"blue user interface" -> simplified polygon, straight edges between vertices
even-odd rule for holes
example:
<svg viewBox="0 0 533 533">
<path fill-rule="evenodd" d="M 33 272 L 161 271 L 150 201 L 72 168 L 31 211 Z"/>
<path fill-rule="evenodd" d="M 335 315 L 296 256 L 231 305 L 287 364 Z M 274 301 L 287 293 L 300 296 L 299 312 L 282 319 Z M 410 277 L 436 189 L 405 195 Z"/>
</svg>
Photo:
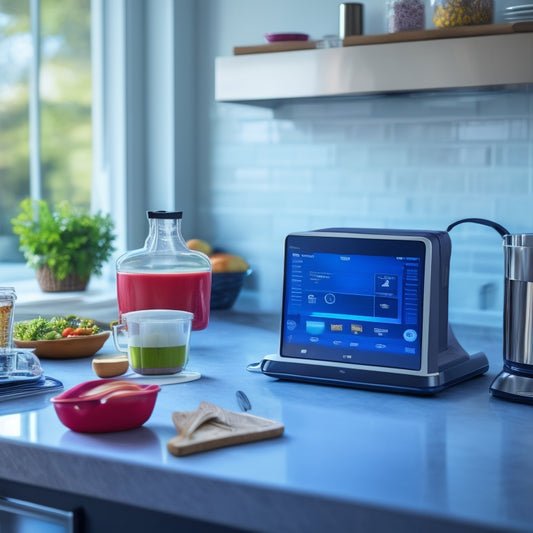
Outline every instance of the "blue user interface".
<svg viewBox="0 0 533 533">
<path fill-rule="evenodd" d="M 304 240 L 291 246 L 289 238 L 286 250 L 282 343 L 281 352 L 283 356 L 410 369 L 420 369 L 424 263 L 424 246 L 419 243 L 409 243 L 406 250 L 398 243 L 393 243 L 394 252 L 408 251 L 411 255 L 375 255 L 367 253 L 373 249 L 369 240 L 364 241 L 365 253 L 309 251 L 310 243 Z M 340 249 L 347 239 L 340 239 Z M 380 241 L 378 249 L 385 249 Z M 353 239 L 347 242 L 354 246 Z"/>
</svg>

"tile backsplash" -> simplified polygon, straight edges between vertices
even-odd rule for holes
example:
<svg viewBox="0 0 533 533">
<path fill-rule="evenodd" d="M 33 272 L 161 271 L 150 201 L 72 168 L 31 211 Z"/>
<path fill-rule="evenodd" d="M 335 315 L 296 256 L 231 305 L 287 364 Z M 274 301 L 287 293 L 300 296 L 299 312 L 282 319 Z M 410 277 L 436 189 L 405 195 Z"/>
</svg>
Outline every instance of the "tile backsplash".
<svg viewBox="0 0 533 533">
<path fill-rule="evenodd" d="M 445 229 L 451 222 L 464 217 L 481 217 L 496 220 L 514 233 L 533 232 L 533 89 L 514 91 L 467 93 L 461 92 L 397 95 L 330 101 L 290 103 L 273 109 L 239 104 L 218 103 L 212 108 L 209 168 L 199 174 L 200 234 L 218 246 L 247 257 L 254 273 L 247 281 L 247 288 L 261 310 L 279 311 L 281 299 L 283 240 L 287 233 L 333 226 L 418 229 Z M 501 327 L 503 295 L 503 254 L 500 236 L 491 229 L 470 224 L 457 227 L 451 233 L 453 247 L 450 286 L 450 320 L 455 323 Z"/>
</svg>

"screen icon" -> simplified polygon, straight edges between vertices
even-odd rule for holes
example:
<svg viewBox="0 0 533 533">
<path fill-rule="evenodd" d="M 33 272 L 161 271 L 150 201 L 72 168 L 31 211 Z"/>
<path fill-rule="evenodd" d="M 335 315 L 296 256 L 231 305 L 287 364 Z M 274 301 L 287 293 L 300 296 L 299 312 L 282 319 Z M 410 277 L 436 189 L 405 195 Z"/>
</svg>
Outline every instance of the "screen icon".
<svg viewBox="0 0 533 533">
<path fill-rule="evenodd" d="M 306 332 L 311 335 L 319 335 L 325 332 L 325 322 L 321 321 L 312 321 L 308 320 L 307 322 L 306 320 Z"/>
<path fill-rule="evenodd" d="M 415 330 L 411 329 L 408 329 L 404 331 L 403 336 L 404 340 L 408 342 L 412 342 L 416 341 L 417 337 L 417 333 Z"/>
</svg>

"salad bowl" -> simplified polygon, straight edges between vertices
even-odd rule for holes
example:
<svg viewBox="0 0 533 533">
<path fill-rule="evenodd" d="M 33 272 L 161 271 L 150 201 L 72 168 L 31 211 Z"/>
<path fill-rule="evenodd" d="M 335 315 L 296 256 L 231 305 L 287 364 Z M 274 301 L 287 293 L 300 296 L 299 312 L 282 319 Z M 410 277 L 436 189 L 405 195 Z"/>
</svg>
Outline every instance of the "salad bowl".
<svg viewBox="0 0 533 533">
<path fill-rule="evenodd" d="M 93 355 L 100 350 L 110 335 L 110 331 L 104 331 L 100 333 L 91 335 L 82 335 L 50 340 L 25 341 L 14 338 L 13 342 L 18 348 L 32 349 L 35 355 L 41 358 L 60 359 L 70 359 L 88 357 Z"/>
</svg>

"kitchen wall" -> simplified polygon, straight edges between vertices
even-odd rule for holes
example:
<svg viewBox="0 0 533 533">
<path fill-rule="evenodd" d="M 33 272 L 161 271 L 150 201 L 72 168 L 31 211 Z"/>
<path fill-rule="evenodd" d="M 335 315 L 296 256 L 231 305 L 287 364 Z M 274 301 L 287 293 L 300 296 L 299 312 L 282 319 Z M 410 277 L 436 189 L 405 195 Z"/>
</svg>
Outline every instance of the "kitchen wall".
<svg viewBox="0 0 533 533">
<path fill-rule="evenodd" d="M 197 6 L 198 38 L 198 126 L 196 227 L 198 235 L 230 251 L 246 256 L 254 271 L 246 283 L 247 295 L 263 311 L 279 311 L 281 297 L 283 238 L 289 232 L 334 226 L 421 229 L 445 229 L 449 223 L 464 217 L 483 217 L 498 221 L 512 232 L 533 232 L 533 90 L 470 93 L 458 92 L 382 96 L 345 100 L 287 104 L 273 109 L 246 105 L 213 102 L 213 64 L 215 56 L 232 54 L 233 45 L 260 44 L 266 31 L 305 31 L 315 38 L 337 32 L 338 3 L 329 1 L 260 2 L 244 0 L 199 0 Z M 450 297 L 450 319 L 455 323 L 501 327 L 503 291 L 503 256 L 500 235 L 485 227 L 468 225 L 455 228 L 451 233 L 453 246 Z M 365 33 L 382 33 L 383 4 L 374 1 L 365 3 Z"/>
</svg>

